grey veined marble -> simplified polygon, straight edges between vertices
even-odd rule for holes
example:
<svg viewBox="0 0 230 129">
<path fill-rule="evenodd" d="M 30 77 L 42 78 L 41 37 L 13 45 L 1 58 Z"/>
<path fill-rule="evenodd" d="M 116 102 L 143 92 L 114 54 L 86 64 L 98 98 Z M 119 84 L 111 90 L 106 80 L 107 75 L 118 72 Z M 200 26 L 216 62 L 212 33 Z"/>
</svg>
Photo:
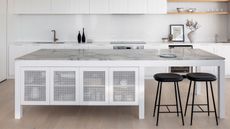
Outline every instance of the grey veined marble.
<svg viewBox="0 0 230 129">
<path fill-rule="evenodd" d="M 198 49 L 189 49 L 185 48 L 187 49 L 172 49 L 152 50 L 148 49 L 142 50 L 111 50 L 107 49 L 99 50 L 89 50 L 77 49 L 79 50 L 73 49 L 42 49 L 26 55 L 18 58 L 15 60 L 84 60 L 135 60 L 224 60 L 224 58 L 214 54 Z M 159 56 L 163 54 L 174 54 L 177 56 L 173 58 L 164 58 Z"/>
</svg>

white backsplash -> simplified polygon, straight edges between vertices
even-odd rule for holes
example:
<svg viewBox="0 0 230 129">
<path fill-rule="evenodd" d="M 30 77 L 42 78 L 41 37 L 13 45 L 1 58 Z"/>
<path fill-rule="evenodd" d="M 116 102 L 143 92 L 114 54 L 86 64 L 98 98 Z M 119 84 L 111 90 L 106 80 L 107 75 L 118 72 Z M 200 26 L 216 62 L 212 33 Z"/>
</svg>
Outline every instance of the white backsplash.
<svg viewBox="0 0 230 129">
<path fill-rule="evenodd" d="M 77 39 L 78 30 L 80 30 L 85 26 L 86 34 L 87 38 L 93 39 L 95 41 L 102 41 L 125 40 L 139 40 L 156 42 L 161 41 L 161 38 L 167 36 L 169 32 L 169 24 L 184 24 L 186 21 L 186 19 L 193 19 L 199 22 L 201 28 L 197 32 L 197 41 L 202 42 L 211 42 L 215 41 L 215 34 L 218 34 L 222 40 L 227 39 L 228 33 L 228 17 L 225 15 L 14 15 L 13 17 L 14 21 L 10 23 L 15 25 L 14 29 L 10 29 L 14 34 L 10 37 L 11 42 L 16 41 L 48 41 L 52 40 L 52 35 L 51 30 L 53 29 L 57 30 L 57 35 L 60 40 L 65 41 L 76 41 Z M 185 28 L 185 35 L 187 35 L 188 29 Z"/>
</svg>

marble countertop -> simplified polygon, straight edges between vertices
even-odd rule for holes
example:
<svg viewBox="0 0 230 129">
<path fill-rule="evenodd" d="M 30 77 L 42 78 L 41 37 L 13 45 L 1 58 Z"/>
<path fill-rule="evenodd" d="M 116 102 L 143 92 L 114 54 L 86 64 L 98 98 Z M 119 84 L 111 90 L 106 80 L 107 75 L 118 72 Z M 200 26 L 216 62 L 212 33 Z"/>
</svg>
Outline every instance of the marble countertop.
<svg viewBox="0 0 230 129">
<path fill-rule="evenodd" d="M 208 52 L 198 49 L 174 49 L 168 50 L 170 49 L 154 50 L 146 50 L 148 49 L 142 50 L 105 50 L 107 49 L 99 50 L 93 50 L 73 49 L 42 49 L 26 55 L 18 58 L 15 60 L 68 60 L 91 61 L 100 60 L 104 61 L 117 60 L 123 61 L 130 60 L 224 60 L 224 58 Z M 160 55 L 165 54 L 169 54 L 172 53 L 176 55 L 176 57 L 174 58 L 164 58 L 160 57 Z"/>
<path fill-rule="evenodd" d="M 94 46 L 99 46 L 114 45 L 118 45 L 116 44 L 111 44 L 111 41 L 105 41 L 89 43 L 83 43 L 79 44 L 75 41 L 62 41 L 66 43 L 62 44 L 39 44 L 35 42 L 47 42 L 45 41 L 17 41 L 12 44 L 13 45 L 30 45 L 34 46 L 32 45 L 41 46 L 84 46 L 88 45 L 92 46 L 96 45 Z M 177 42 L 163 42 L 161 41 L 157 42 L 145 41 L 145 44 L 143 45 L 154 45 L 152 46 L 159 45 L 182 45 L 187 44 L 196 45 L 201 44 L 205 45 L 209 44 L 207 45 L 213 45 L 211 44 L 215 45 L 218 44 L 223 45 L 221 44 L 228 45 L 230 44 L 230 43 L 223 43 L 207 42 L 199 42 L 195 43 L 183 42 L 185 43 Z"/>
</svg>

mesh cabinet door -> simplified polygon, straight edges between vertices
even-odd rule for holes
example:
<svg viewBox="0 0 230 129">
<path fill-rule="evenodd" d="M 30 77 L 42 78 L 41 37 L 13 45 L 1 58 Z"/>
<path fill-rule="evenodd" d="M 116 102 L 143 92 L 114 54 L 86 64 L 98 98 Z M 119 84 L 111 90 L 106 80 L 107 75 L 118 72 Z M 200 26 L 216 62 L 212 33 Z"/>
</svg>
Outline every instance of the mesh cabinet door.
<svg viewBox="0 0 230 129">
<path fill-rule="evenodd" d="M 58 104 L 60 105 L 65 104 L 65 105 L 69 103 L 70 104 L 76 104 L 77 99 L 76 94 L 77 96 L 76 92 L 77 86 L 76 82 L 77 77 L 77 73 L 76 71 L 72 69 L 73 70 L 61 69 L 53 69 L 52 72 L 52 78 L 51 99 L 51 103 L 54 104 Z"/>
<path fill-rule="evenodd" d="M 47 88 L 48 79 L 47 76 L 47 70 L 45 69 L 40 69 L 34 68 L 36 69 L 30 68 L 32 69 L 27 69 L 23 70 L 22 74 L 23 72 L 22 78 L 23 76 L 22 86 L 23 86 L 21 90 L 22 90 L 22 103 L 26 105 L 38 105 L 36 104 L 43 105 L 43 104 L 45 105 L 49 103 L 49 95 L 48 97 L 49 88 Z"/>
<path fill-rule="evenodd" d="M 94 69 L 90 68 L 92 69 L 82 69 L 81 73 L 82 75 L 81 79 L 82 81 L 81 91 L 82 93 L 82 103 L 85 104 L 90 104 L 95 105 L 106 104 L 107 102 L 107 88 L 108 90 L 107 81 L 108 81 L 107 76 L 107 71 L 104 69 Z"/>
<path fill-rule="evenodd" d="M 112 95 L 111 99 L 112 103 L 115 103 L 119 105 L 119 104 L 124 105 L 133 104 L 137 104 L 137 74 L 138 70 L 134 68 L 133 69 L 129 68 L 119 68 L 115 69 L 112 69 L 111 74 L 111 78 L 110 76 L 112 83 L 111 81 L 112 91 Z"/>
</svg>

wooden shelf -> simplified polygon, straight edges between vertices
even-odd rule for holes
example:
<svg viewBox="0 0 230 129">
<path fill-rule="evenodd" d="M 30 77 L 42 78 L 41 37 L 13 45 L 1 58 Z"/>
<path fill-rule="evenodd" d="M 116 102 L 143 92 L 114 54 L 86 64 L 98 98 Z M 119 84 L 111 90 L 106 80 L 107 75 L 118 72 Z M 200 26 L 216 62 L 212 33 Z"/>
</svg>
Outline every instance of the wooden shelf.
<svg viewBox="0 0 230 129">
<path fill-rule="evenodd" d="M 168 2 L 230 2 L 230 0 L 168 0 Z"/>
<path fill-rule="evenodd" d="M 181 12 L 179 13 L 175 11 L 176 12 L 168 12 L 168 14 L 203 14 L 216 15 L 226 15 L 230 14 L 230 12 L 195 12 L 191 13 L 187 12 Z"/>
</svg>

